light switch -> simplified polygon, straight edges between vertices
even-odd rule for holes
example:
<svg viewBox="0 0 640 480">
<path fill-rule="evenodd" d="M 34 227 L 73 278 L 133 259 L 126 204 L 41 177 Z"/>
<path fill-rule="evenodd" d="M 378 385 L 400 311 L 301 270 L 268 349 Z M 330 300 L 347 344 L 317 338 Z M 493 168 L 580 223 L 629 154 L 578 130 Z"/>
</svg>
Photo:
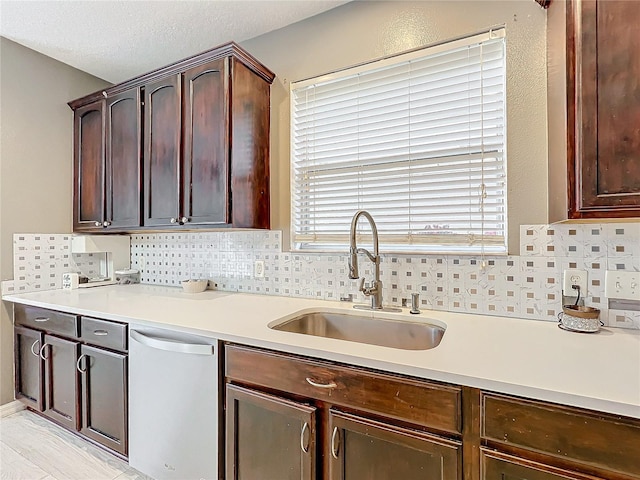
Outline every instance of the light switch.
<svg viewBox="0 0 640 480">
<path fill-rule="evenodd" d="M 635 300 L 640 301 L 640 272 L 614 271 L 607 271 L 605 277 L 605 296 L 609 298 L 631 300 Z"/>
</svg>

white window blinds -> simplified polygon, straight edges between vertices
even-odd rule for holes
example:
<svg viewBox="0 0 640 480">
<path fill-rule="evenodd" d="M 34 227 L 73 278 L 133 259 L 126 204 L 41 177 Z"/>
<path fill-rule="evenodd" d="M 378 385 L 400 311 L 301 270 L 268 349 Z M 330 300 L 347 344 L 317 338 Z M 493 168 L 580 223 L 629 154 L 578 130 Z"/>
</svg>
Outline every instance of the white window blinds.
<svg viewBox="0 0 640 480">
<path fill-rule="evenodd" d="M 500 29 L 301 82 L 291 84 L 291 126 L 292 248 L 300 250 L 343 250 L 347 244 L 351 218 L 358 209 L 368 210 L 376 221 L 384 252 L 506 252 L 505 54 L 504 30 Z"/>
</svg>

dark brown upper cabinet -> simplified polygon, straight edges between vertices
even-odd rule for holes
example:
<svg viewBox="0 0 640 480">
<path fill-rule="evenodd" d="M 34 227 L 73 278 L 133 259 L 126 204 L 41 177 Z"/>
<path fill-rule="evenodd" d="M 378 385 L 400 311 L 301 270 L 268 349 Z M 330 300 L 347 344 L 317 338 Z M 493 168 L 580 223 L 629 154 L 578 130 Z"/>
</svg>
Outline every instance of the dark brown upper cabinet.
<svg viewBox="0 0 640 480">
<path fill-rule="evenodd" d="M 193 226 L 269 228 L 269 84 L 253 73 L 234 57 L 225 57 L 188 69 L 184 72 L 145 85 L 145 128 L 144 173 L 145 177 L 144 226 L 168 226 L 173 224 Z"/>
<path fill-rule="evenodd" d="M 145 193 L 145 226 L 180 224 L 223 226 L 230 223 L 229 173 L 228 58 L 222 58 L 145 86 Z"/>
<path fill-rule="evenodd" d="M 105 98 L 76 109 L 74 113 L 74 231 L 102 231 L 106 229 L 124 229 L 140 226 L 140 104 L 138 87 L 109 97 L 104 93 Z"/>
<path fill-rule="evenodd" d="M 102 229 L 104 220 L 105 193 L 104 170 L 104 101 L 100 100 L 77 109 L 74 113 L 74 231 Z"/>
<path fill-rule="evenodd" d="M 134 88 L 127 91 L 108 97 L 105 101 L 106 107 L 105 116 L 106 160 L 105 165 L 106 173 L 106 216 L 107 226 L 123 229 L 140 225 L 141 171 L 140 157 L 141 153 L 141 121 L 140 88 Z"/>
<path fill-rule="evenodd" d="M 640 217 L 640 87 L 638 81 L 640 77 L 640 36 L 638 32 L 640 13 L 637 3 L 621 0 L 568 0 L 567 5 L 567 64 L 568 174 L 569 218 Z"/>
<path fill-rule="evenodd" d="M 75 114 L 76 158 L 74 231 L 113 229 L 120 231 L 134 230 L 138 227 L 151 228 L 231 227 L 266 228 L 270 227 L 269 158 L 270 87 L 275 75 L 234 43 L 229 43 L 69 103 Z M 122 98 L 135 90 L 139 98 Z M 135 155 L 137 159 L 136 165 L 128 160 Z"/>
<path fill-rule="evenodd" d="M 177 223 L 180 215 L 179 203 L 180 195 L 180 187 L 179 183 L 181 159 L 180 147 L 181 135 L 181 84 L 179 75 L 174 75 L 168 78 L 145 85 L 145 124 L 144 173 L 145 181 L 144 226 L 161 226 Z"/>
<path fill-rule="evenodd" d="M 198 223 L 223 224 L 231 223 L 229 216 L 229 123 L 229 58 L 222 59 L 188 70 L 183 76 L 183 96 L 184 129 L 182 183 L 183 190 L 182 207 L 183 216 L 190 222 Z"/>
</svg>

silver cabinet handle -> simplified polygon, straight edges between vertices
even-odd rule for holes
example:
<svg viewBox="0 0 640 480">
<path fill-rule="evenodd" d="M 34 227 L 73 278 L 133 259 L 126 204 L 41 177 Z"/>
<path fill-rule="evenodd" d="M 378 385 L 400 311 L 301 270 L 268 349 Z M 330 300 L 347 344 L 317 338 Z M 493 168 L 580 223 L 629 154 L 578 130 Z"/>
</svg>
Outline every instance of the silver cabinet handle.
<svg viewBox="0 0 640 480">
<path fill-rule="evenodd" d="M 175 223 L 177 222 L 177 219 L 173 217 L 170 219 L 170 223 L 174 224 Z"/>
<path fill-rule="evenodd" d="M 40 349 L 39 354 L 39 355 L 41 359 L 46 361 L 49 358 L 44 355 L 45 348 L 50 344 L 45 343 L 45 345 L 44 343 Z"/>
<path fill-rule="evenodd" d="M 336 382 L 331 382 L 326 384 L 320 383 L 318 383 L 311 378 L 310 377 L 306 377 L 306 381 L 312 386 L 319 388 L 328 389 L 336 388 L 337 386 Z"/>
<path fill-rule="evenodd" d="M 178 342 L 174 340 L 159 338 L 147 335 L 131 329 L 130 334 L 131 339 L 141 344 L 151 348 L 179 353 L 203 355 L 214 355 L 214 346 L 206 344 L 194 344 Z"/>
<path fill-rule="evenodd" d="M 39 355 L 37 351 L 34 351 L 34 347 L 41 341 L 38 339 L 32 344 L 31 348 L 31 352 L 34 356 L 38 357 Z"/>
<path fill-rule="evenodd" d="M 108 335 L 108 331 L 106 330 L 94 330 L 94 335 L 99 336 L 106 336 Z"/>
<path fill-rule="evenodd" d="M 182 217 L 181 220 L 182 223 L 187 223 L 191 220 L 187 217 Z"/>
<path fill-rule="evenodd" d="M 331 439 L 331 454 L 334 459 L 338 459 L 339 449 L 339 444 L 340 440 L 338 427 L 334 427 Z"/>
<path fill-rule="evenodd" d="M 78 359 L 76 363 L 76 367 L 78 371 L 82 374 L 86 373 L 87 369 L 86 368 L 84 369 L 81 368 L 81 362 L 84 357 L 88 357 L 88 355 L 84 354 L 82 354 Z"/>
<path fill-rule="evenodd" d="M 107 93 L 106 91 L 102 91 L 102 94 L 104 98 L 107 98 Z"/>
<path fill-rule="evenodd" d="M 309 426 L 307 422 L 304 422 L 304 423 L 301 430 L 300 440 L 300 444 L 301 448 L 304 453 L 308 453 L 309 452 L 309 448 L 310 438 L 305 447 L 305 432 L 309 430 Z"/>
<path fill-rule="evenodd" d="M 33 319 L 35 320 L 33 321 L 40 323 L 45 322 L 49 320 L 49 317 L 37 317 Z"/>
<path fill-rule="evenodd" d="M 111 225 L 111 222 L 106 220 L 102 223 L 103 228 L 104 227 L 107 227 Z"/>
</svg>

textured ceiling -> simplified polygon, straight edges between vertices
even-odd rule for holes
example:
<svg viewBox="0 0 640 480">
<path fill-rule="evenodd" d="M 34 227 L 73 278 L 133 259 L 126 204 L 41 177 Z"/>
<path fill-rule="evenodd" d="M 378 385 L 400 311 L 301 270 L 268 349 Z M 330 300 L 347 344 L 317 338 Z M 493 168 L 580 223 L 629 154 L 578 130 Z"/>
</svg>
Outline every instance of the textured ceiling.
<svg viewBox="0 0 640 480">
<path fill-rule="evenodd" d="M 0 0 L 0 35 L 53 58 L 113 83 L 119 82 L 229 41 L 240 42 L 280 28 L 346 3 L 348 0 L 228 1 L 211 0 L 191 1 L 157 1 L 135 0 L 83 1 L 58 0 L 42 1 L 10 1 Z"/>
</svg>

